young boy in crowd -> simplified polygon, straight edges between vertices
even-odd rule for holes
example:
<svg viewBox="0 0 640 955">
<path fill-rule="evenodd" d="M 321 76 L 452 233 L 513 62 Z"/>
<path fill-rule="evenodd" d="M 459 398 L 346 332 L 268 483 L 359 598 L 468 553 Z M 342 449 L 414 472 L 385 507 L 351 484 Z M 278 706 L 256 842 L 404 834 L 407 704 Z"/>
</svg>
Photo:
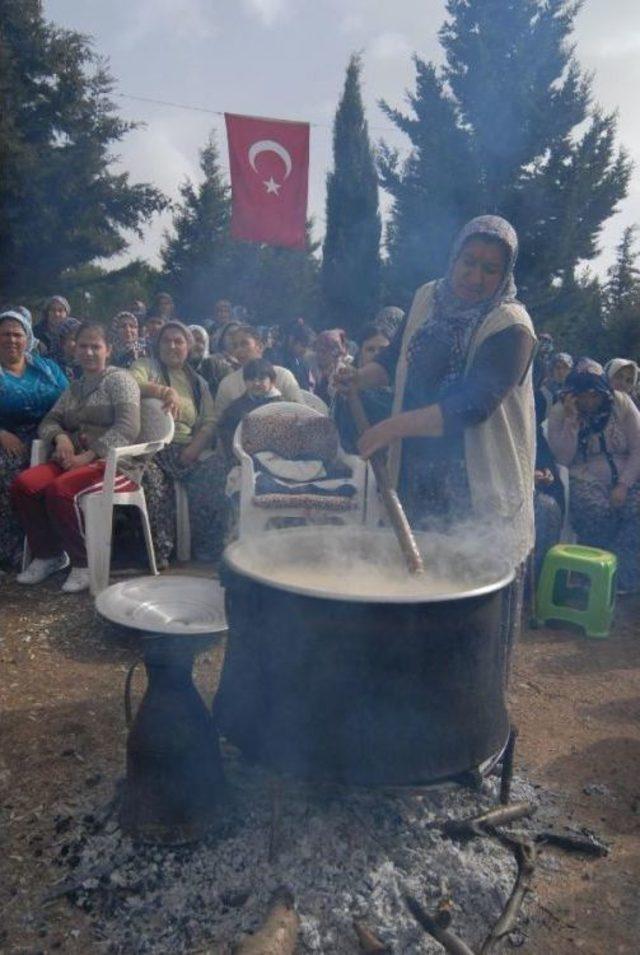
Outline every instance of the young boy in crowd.
<svg viewBox="0 0 640 955">
<path fill-rule="evenodd" d="M 232 447 L 233 439 L 237 426 L 246 415 L 257 408 L 275 401 L 282 400 L 282 395 L 275 385 L 276 379 L 276 372 L 274 366 L 267 360 L 263 358 L 257 358 L 248 361 L 243 367 L 242 372 L 245 388 L 244 394 L 230 403 L 223 413 L 218 425 L 218 434 L 229 466 L 235 464 Z"/>
</svg>

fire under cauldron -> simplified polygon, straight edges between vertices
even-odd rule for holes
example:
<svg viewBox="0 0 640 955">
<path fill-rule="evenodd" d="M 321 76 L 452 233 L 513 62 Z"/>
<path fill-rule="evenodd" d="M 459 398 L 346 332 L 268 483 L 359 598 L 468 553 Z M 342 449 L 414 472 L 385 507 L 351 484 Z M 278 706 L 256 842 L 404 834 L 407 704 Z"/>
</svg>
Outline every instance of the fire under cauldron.
<svg viewBox="0 0 640 955">
<path fill-rule="evenodd" d="M 214 718 L 221 730 L 248 758 L 303 778 L 355 785 L 426 785 L 488 770 L 500 756 L 510 735 L 505 695 L 508 650 L 503 610 L 513 575 L 496 553 L 471 554 L 468 545 L 437 534 L 418 537 L 427 568 L 424 578 L 407 578 L 391 533 L 350 527 L 301 528 L 267 532 L 249 543 L 238 541 L 226 549 L 221 579 L 225 589 L 229 636 L 221 683 L 214 702 Z"/>
</svg>

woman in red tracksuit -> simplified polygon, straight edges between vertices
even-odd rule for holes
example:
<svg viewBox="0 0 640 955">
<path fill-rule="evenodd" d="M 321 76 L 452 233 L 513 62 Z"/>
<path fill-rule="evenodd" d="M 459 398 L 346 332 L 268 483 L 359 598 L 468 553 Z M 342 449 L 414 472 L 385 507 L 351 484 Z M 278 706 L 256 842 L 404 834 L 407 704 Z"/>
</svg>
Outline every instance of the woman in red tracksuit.
<svg viewBox="0 0 640 955">
<path fill-rule="evenodd" d="M 111 349 L 103 326 L 95 322 L 84 322 L 79 329 L 76 338 L 76 358 L 83 375 L 64 392 L 40 424 L 38 433 L 52 448 L 50 460 L 45 464 L 30 468 L 18 475 L 11 488 L 11 500 L 17 516 L 25 530 L 33 558 L 28 568 L 16 577 L 20 584 L 36 584 L 71 563 L 71 572 L 62 587 L 64 592 L 76 592 L 89 588 L 89 579 L 81 513 L 79 503 L 81 495 L 101 489 L 106 457 L 110 448 L 126 446 L 135 442 L 140 429 L 140 392 L 137 384 L 127 371 L 108 365 Z M 135 472 L 117 474 L 116 488 L 121 491 L 135 488 Z"/>
</svg>

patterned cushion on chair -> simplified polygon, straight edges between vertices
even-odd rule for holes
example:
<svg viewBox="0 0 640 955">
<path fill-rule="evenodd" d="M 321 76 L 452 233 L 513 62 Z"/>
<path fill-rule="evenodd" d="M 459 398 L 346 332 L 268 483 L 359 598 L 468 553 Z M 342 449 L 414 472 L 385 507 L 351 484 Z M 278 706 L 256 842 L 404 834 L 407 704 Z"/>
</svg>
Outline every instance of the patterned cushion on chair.
<svg viewBox="0 0 640 955">
<path fill-rule="evenodd" d="M 242 422 L 242 444 L 245 451 L 252 456 L 262 451 L 271 451 L 284 458 L 293 459 L 320 459 L 326 464 L 331 464 L 337 456 L 339 447 L 337 430 L 333 421 L 326 417 L 308 417 L 293 413 L 266 416 L 248 415 Z"/>
</svg>

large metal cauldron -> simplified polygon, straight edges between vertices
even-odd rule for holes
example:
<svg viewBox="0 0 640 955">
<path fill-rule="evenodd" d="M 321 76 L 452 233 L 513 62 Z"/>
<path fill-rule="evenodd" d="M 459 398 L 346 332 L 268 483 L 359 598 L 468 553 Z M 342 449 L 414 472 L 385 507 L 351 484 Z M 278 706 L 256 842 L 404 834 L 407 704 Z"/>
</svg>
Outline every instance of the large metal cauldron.
<svg viewBox="0 0 640 955">
<path fill-rule="evenodd" d="M 238 541 L 226 550 L 223 570 L 229 637 L 221 683 L 213 708 L 220 730 L 251 759 L 304 778 L 360 785 L 402 785 L 434 783 L 476 770 L 501 753 L 510 731 L 505 701 L 507 650 L 502 623 L 503 601 L 514 574 L 490 568 L 489 554 L 477 574 L 468 562 L 448 561 L 461 580 L 459 588 L 427 593 L 399 593 L 392 583 L 373 594 L 361 584 L 362 576 L 349 583 L 349 566 L 372 551 L 397 557 L 397 544 L 384 530 L 297 528 L 267 533 L 249 546 Z M 315 565 L 320 571 L 328 542 L 346 585 L 331 591 L 302 582 L 288 582 L 289 568 Z M 442 564 L 442 539 L 423 537 L 421 547 L 427 558 L 427 580 L 437 546 L 436 563 Z"/>
</svg>

